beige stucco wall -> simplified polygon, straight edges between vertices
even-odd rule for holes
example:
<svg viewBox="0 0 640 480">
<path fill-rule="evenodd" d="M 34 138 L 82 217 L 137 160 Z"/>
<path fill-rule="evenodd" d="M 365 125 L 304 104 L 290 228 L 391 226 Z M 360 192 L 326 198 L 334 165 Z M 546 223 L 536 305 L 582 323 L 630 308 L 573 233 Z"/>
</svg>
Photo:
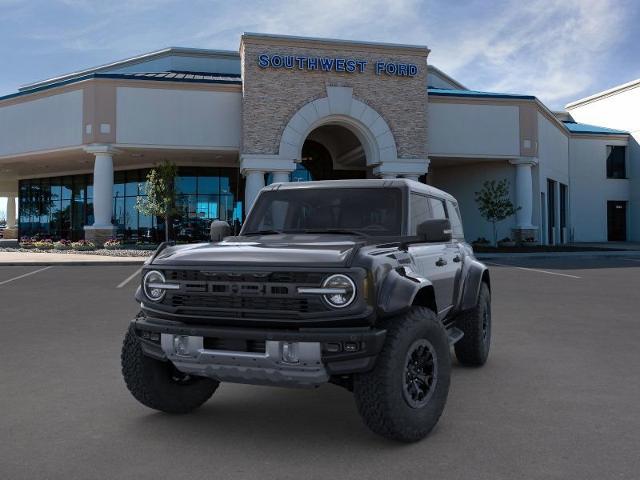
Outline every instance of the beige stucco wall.
<svg viewBox="0 0 640 480">
<path fill-rule="evenodd" d="M 327 96 L 327 86 L 341 86 L 353 88 L 353 98 L 360 100 L 379 113 L 390 127 L 396 143 L 399 158 L 427 158 L 426 134 L 427 124 L 426 112 L 427 106 L 427 48 L 420 48 L 379 46 L 345 42 L 327 44 L 316 40 L 279 41 L 269 37 L 242 36 L 241 53 L 243 72 L 243 115 L 242 150 L 244 154 L 277 155 L 282 134 L 286 125 L 295 112 L 309 102 Z M 259 68 L 258 56 L 263 53 L 301 56 L 354 58 L 369 61 L 364 73 L 343 73 L 280 68 Z M 376 61 L 410 63 L 418 65 L 418 73 L 413 77 L 389 76 L 385 74 L 376 75 L 374 65 Z"/>
</svg>

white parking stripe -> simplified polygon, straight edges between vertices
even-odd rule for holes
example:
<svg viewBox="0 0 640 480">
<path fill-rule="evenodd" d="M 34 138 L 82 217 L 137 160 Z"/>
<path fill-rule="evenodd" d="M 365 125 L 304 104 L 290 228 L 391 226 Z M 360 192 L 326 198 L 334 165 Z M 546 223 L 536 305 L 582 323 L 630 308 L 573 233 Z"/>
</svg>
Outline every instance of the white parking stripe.
<svg viewBox="0 0 640 480">
<path fill-rule="evenodd" d="M 640 262 L 640 259 L 636 258 L 625 258 L 625 260 L 628 260 L 636 262 Z"/>
<path fill-rule="evenodd" d="M 53 267 L 52 266 L 49 266 L 42 268 L 13 278 L 0 282 L 0 285 L 3 285 L 32 275 L 49 269 Z"/>
<path fill-rule="evenodd" d="M 117 286 L 118 289 L 122 288 L 139 275 L 142 269 L 138 269 L 138 270 L 124 280 L 119 284 Z"/>
<path fill-rule="evenodd" d="M 553 275 L 567 277 L 577 279 L 583 278 L 582 277 L 574 275 L 567 274 L 537 269 L 523 267 L 513 266 L 515 265 L 502 264 L 491 262 L 485 262 L 485 263 L 493 265 L 513 268 L 522 270 L 548 274 Z"/>
</svg>

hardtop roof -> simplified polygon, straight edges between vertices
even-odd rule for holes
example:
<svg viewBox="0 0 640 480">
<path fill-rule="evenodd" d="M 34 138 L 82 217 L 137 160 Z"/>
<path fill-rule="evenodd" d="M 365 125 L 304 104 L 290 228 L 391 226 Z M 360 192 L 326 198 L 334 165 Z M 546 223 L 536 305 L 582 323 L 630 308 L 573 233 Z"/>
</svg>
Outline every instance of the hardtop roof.
<svg viewBox="0 0 640 480">
<path fill-rule="evenodd" d="M 263 189 L 264 191 L 287 190 L 321 188 L 321 189 L 342 188 L 406 188 L 416 192 L 439 197 L 445 199 L 458 203 L 453 196 L 444 191 L 417 181 L 403 178 L 398 178 L 394 179 L 361 179 L 339 180 L 332 180 L 301 182 L 274 183 L 267 186 Z"/>
</svg>

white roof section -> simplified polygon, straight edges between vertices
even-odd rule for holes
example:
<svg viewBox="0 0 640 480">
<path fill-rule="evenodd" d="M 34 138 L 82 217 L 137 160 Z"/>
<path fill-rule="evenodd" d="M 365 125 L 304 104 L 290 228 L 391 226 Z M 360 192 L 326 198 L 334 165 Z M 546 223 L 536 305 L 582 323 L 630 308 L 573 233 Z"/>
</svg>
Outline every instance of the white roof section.
<svg viewBox="0 0 640 480">
<path fill-rule="evenodd" d="M 611 88 L 594 94 L 590 96 L 569 103 L 564 107 L 567 109 L 571 109 L 583 104 L 599 100 L 599 99 L 613 95 L 640 86 L 640 78 L 632 81 Z"/>
<path fill-rule="evenodd" d="M 176 70 L 180 68 L 172 68 L 170 57 L 189 57 L 195 59 L 221 60 L 218 62 L 198 63 L 199 70 L 193 71 L 216 73 L 229 73 L 233 74 L 240 73 L 240 58 L 239 53 L 235 51 L 177 47 L 168 47 L 163 49 L 112 62 L 98 66 L 80 70 L 43 80 L 23 85 L 18 89 L 20 92 L 96 73 L 122 73 L 141 72 L 164 71 L 172 69 Z M 219 71 L 211 72 L 211 67 L 218 67 Z M 237 68 L 233 67 L 237 64 Z"/>
</svg>

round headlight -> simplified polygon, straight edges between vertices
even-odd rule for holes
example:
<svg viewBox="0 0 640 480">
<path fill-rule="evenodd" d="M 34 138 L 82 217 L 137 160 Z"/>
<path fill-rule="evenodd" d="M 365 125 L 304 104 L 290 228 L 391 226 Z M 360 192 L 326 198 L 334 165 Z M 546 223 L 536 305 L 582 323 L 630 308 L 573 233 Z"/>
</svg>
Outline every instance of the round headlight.
<svg viewBox="0 0 640 480">
<path fill-rule="evenodd" d="M 331 306 L 335 308 L 342 308 L 346 307 L 352 303 L 356 296 L 356 288 L 354 283 L 348 276 L 340 274 L 336 274 L 328 277 L 323 282 L 322 287 L 326 289 L 331 289 L 335 291 L 323 295 L 324 300 Z"/>
<path fill-rule="evenodd" d="M 153 287 L 153 284 L 165 283 L 165 279 L 164 275 L 160 271 L 152 270 L 145 274 L 143 281 L 143 287 L 146 297 L 153 301 L 158 302 L 164 298 L 165 294 L 165 290 L 161 288 Z"/>
</svg>

